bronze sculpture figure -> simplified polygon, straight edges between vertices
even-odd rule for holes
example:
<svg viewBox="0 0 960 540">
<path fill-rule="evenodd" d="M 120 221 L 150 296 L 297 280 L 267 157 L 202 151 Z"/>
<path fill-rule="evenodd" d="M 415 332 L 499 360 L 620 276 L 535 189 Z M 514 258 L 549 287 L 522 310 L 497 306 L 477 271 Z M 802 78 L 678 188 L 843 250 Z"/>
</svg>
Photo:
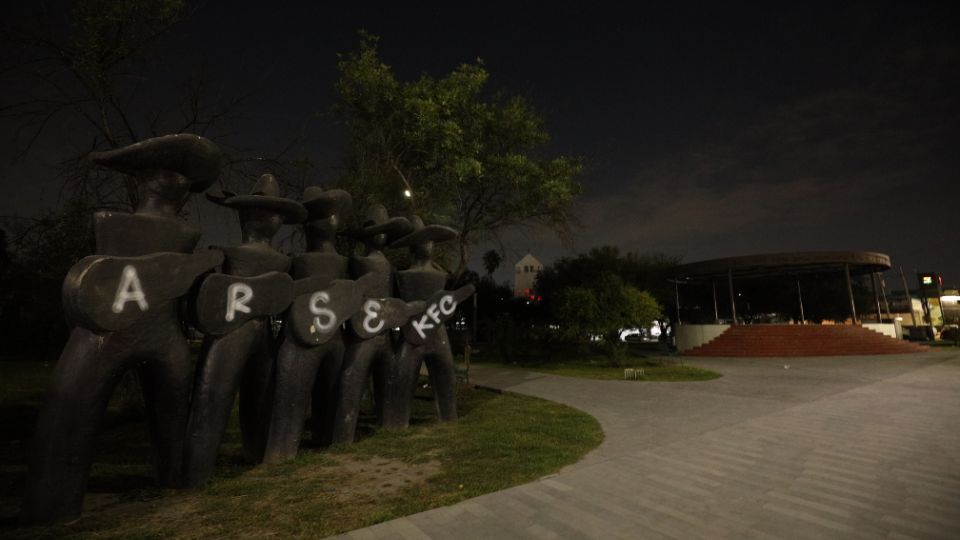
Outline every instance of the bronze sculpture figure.
<svg viewBox="0 0 960 540">
<path fill-rule="evenodd" d="M 341 216 L 350 211 L 353 198 L 344 190 L 325 191 L 318 187 L 309 187 L 305 190 L 302 203 L 309 213 L 304 227 L 308 251 L 293 258 L 291 273 L 302 291 L 288 311 L 284 323 L 277 359 L 272 408 L 263 462 L 276 462 L 295 457 L 303 431 L 308 403 L 312 403 L 312 428 L 314 444 L 327 447 L 332 441 L 334 417 L 339 393 L 341 370 L 345 348 L 342 324 L 360 309 L 367 286 L 376 284 L 375 274 L 368 274 L 365 281 L 356 282 L 348 280 L 348 258 L 337 253 L 335 246 L 336 237 L 341 225 Z"/>
<path fill-rule="evenodd" d="M 141 380 L 152 438 L 158 452 L 157 473 L 159 486 L 182 486 L 182 461 L 191 377 L 189 351 L 179 315 L 179 298 L 188 292 L 196 277 L 221 262 L 221 252 L 192 253 L 201 233 L 177 217 L 191 192 L 202 192 L 218 179 L 222 156 L 216 144 L 197 135 L 181 134 L 150 139 L 119 149 L 91 154 L 93 162 L 133 176 L 140 199 L 135 213 L 97 212 L 94 216 L 97 254 L 81 260 L 69 273 L 62 288 L 67 317 L 76 324 L 56 366 L 36 430 L 23 510 L 27 521 L 50 522 L 70 519 L 80 514 L 95 441 L 112 390 L 126 371 L 135 368 Z"/>
<path fill-rule="evenodd" d="M 287 273 L 291 258 L 271 248 L 270 242 L 282 224 L 301 223 L 306 217 L 306 211 L 300 203 L 280 196 L 276 179 L 270 174 L 262 176 L 247 197 L 231 194 L 207 195 L 213 202 L 238 210 L 243 234 L 242 245 L 222 248 L 225 255 L 224 275 L 209 275 L 198 293 L 196 308 L 198 325 L 206 334 L 198 365 L 187 432 L 188 440 L 185 457 L 185 476 L 189 486 L 202 485 L 212 474 L 221 440 L 228 422 L 235 394 L 240 391 L 240 419 L 245 458 L 257 463 L 262 457 L 270 399 L 269 392 L 273 366 L 273 339 L 268 318 L 286 309 L 293 295 L 293 281 Z"/>
<path fill-rule="evenodd" d="M 454 239 L 459 234 L 454 229 L 439 225 L 425 225 L 417 215 L 410 219 L 414 227 L 414 231 L 392 243 L 390 247 L 408 247 L 414 260 L 410 268 L 396 273 L 398 295 L 405 301 L 426 301 L 425 312 L 403 326 L 404 339 L 395 362 L 391 364 L 386 378 L 388 391 L 384 397 L 382 426 L 394 428 L 404 428 L 409 424 L 411 403 L 422 363 L 426 363 L 440 421 L 456 421 L 456 377 L 450 344 L 444 324 L 454 313 L 457 305 L 473 293 L 473 285 L 468 285 L 454 291 L 444 291 L 447 274 L 432 262 L 433 243 Z"/>
<path fill-rule="evenodd" d="M 418 309 L 394 298 L 393 278 L 391 264 L 381 251 L 387 244 L 408 232 L 410 225 L 406 218 L 398 217 L 390 218 L 383 205 L 374 205 L 370 209 L 366 220 L 360 229 L 351 234 L 365 244 L 366 252 L 365 256 L 355 256 L 350 259 L 351 274 L 356 278 L 371 274 L 375 281 L 360 312 L 351 319 L 347 349 L 345 354 L 341 379 L 339 400 L 334 421 L 332 443 L 353 442 L 359 414 L 361 401 L 369 376 L 374 375 L 374 401 L 380 417 L 383 400 L 383 378 L 385 367 L 394 361 L 395 344 L 390 331 L 404 324 Z"/>
</svg>

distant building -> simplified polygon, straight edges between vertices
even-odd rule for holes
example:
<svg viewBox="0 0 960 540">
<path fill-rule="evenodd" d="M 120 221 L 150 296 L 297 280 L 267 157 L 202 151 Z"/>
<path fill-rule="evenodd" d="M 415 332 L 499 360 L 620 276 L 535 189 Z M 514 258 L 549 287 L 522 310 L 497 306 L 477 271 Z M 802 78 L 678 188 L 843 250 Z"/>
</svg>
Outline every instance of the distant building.
<svg viewBox="0 0 960 540">
<path fill-rule="evenodd" d="M 531 297 L 534 293 L 534 286 L 538 275 L 543 269 L 543 264 L 529 253 L 515 264 L 514 287 L 514 295 L 517 297 Z"/>
</svg>

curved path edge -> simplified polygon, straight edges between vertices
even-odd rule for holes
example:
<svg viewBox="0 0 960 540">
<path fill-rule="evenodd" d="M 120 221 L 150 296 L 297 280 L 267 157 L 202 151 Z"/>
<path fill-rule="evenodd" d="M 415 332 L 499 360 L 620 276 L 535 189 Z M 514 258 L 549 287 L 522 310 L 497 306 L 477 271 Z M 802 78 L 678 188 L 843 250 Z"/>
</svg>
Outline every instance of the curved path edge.
<svg viewBox="0 0 960 540">
<path fill-rule="evenodd" d="M 960 352 L 938 352 L 912 355 L 775 359 L 697 359 L 688 363 L 722 372 L 725 376 L 713 381 L 678 383 L 586 380 L 480 365 L 470 374 L 477 384 L 557 401 L 589 413 L 600 421 L 607 439 L 580 461 L 540 480 L 346 533 L 338 538 L 467 538 L 959 538 L 960 529 Z"/>
</svg>

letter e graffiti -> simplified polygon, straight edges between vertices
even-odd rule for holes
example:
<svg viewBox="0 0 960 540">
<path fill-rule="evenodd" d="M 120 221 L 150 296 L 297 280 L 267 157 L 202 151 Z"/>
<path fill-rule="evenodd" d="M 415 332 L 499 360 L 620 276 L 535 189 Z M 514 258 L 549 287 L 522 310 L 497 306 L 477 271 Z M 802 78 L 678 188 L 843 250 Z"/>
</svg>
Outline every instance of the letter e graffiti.
<svg viewBox="0 0 960 540">
<path fill-rule="evenodd" d="M 364 305 L 363 309 L 366 315 L 363 320 L 363 327 L 365 331 L 371 334 L 375 334 L 379 332 L 383 329 L 385 323 L 382 319 L 375 325 L 371 323 L 379 317 L 379 312 L 382 308 L 381 304 L 374 300 L 367 300 Z"/>
<path fill-rule="evenodd" d="M 118 314 L 123 312 L 124 307 L 127 302 L 132 301 L 136 302 L 141 311 L 147 311 L 149 307 L 135 267 L 131 265 L 127 265 L 123 268 L 121 278 L 112 307 L 112 311 Z"/>
<path fill-rule="evenodd" d="M 251 287 L 244 283 L 233 283 L 228 287 L 227 294 L 227 302 L 225 318 L 226 322 L 232 322 L 235 318 L 236 312 L 247 313 L 251 313 L 251 309 L 246 303 L 253 299 L 253 291 Z"/>
<path fill-rule="evenodd" d="M 337 323 L 337 318 L 335 313 L 331 310 L 320 305 L 320 303 L 327 303 L 331 300 L 329 294 L 325 291 L 320 291 L 313 294 L 310 299 L 309 306 L 310 312 L 314 315 L 313 322 L 314 327 L 319 331 L 327 331 L 333 328 Z"/>
</svg>

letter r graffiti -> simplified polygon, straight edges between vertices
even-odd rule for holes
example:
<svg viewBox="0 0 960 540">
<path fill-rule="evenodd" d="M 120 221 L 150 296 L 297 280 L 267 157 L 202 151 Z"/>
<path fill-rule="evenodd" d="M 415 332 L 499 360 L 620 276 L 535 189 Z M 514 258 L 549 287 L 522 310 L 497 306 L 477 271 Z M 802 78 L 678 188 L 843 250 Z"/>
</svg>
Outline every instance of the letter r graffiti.
<svg viewBox="0 0 960 540">
<path fill-rule="evenodd" d="M 228 287 L 227 294 L 227 304 L 225 318 L 226 322 L 232 322 L 235 318 L 236 312 L 247 313 L 251 313 L 251 308 L 246 304 L 254 298 L 252 287 L 244 283 L 233 283 Z"/>
</svg>

